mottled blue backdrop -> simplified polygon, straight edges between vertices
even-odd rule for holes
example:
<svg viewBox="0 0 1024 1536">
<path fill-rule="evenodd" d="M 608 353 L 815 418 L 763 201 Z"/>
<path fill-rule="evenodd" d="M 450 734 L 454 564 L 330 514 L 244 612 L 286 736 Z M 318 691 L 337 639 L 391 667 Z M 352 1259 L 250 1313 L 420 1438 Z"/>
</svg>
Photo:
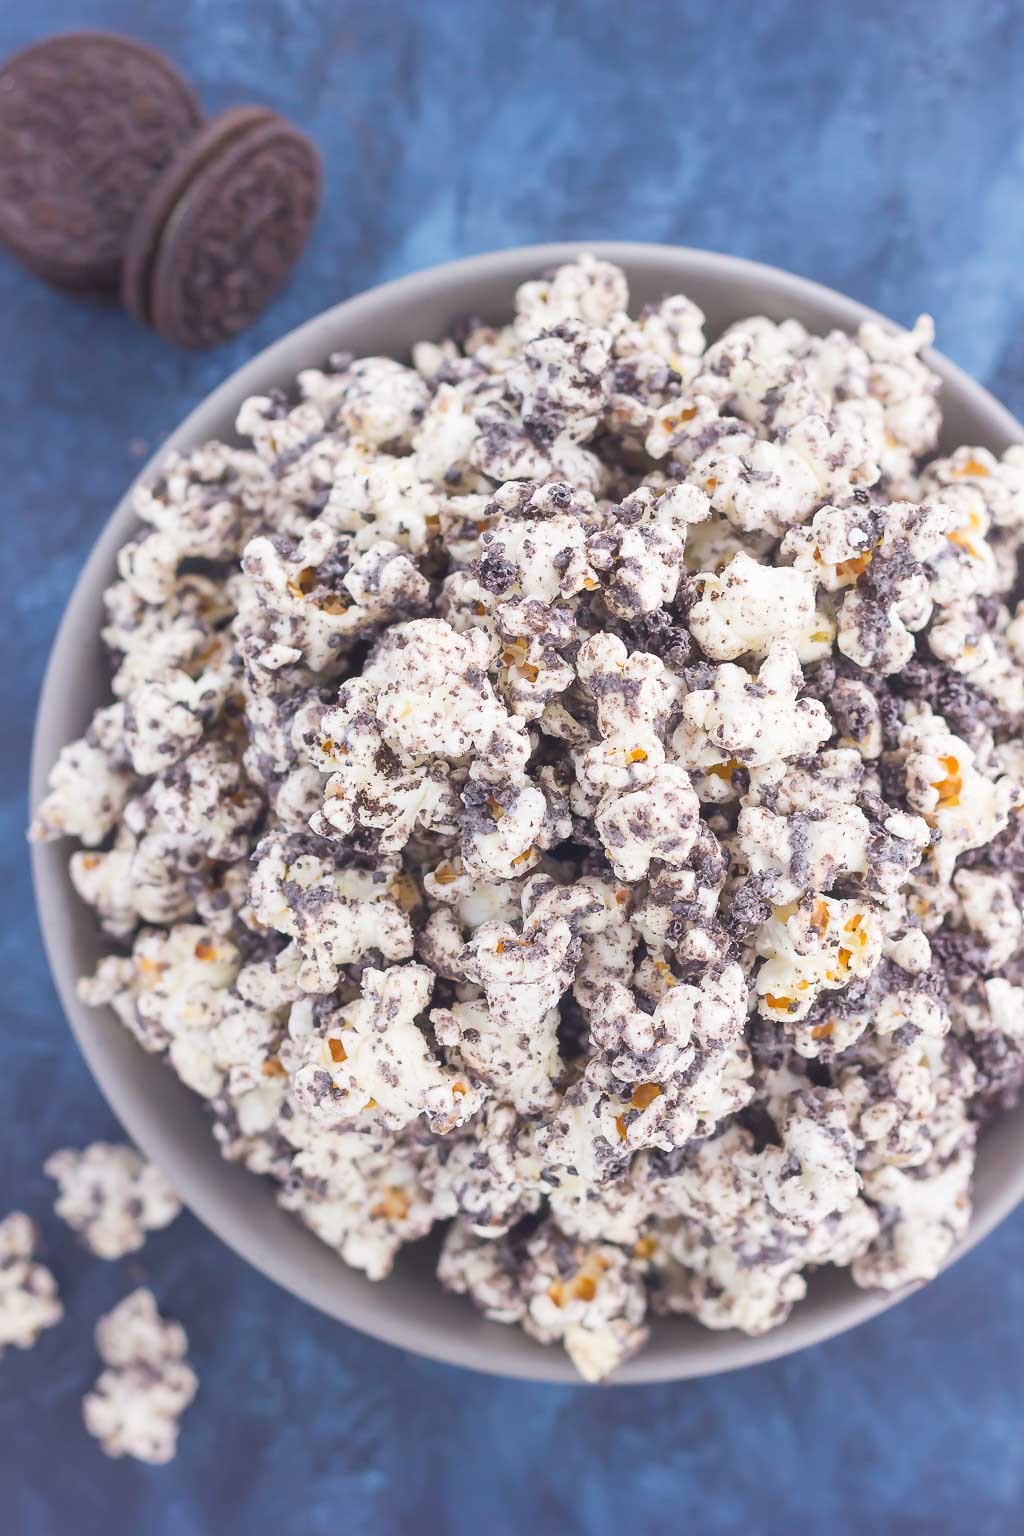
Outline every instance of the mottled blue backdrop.
<svg viewBox="0 0 1024 1536">
<path fill-rule="evenodd" d="M 34 703 L 52 633 L 86 551 L 138 462 L 224 374 L 300 320 L 374 282 L 458 255 L 532 241 L 591 236 L 685 242 L 781 264 L 840 288 L 904 321 L 931 310 L 943 348 L 1024 414 L 1024 12 L 1015 0 L 722 1 L 710 3 L 457 0 L 7 0 L 0 8 L 0 54 L 70 25 L 132 30 L 170 51 L 212 109 L 256 99 L 290 114 L 324 149 L 327 188 L 321 219 L 287 294 L 238 342 L 208 356 L 179 355 L 112 309 L 61 298 L 0 257 L 0 444 L 2 673 L 0 963 L 6 1002 L 0 1069 L 0 1212 L 17 1204 L 48 1217 L 51 1190 L 39 1167 L 51 1148 L 118 1132 L 64 1025 L 37 936 L 22 838 L 26 768 Z M 30 1353 L 11 1352 L 0 1365 L 0 1530 L 13 1536 L 364 1536 L 659 1532 L 935 1535 L 1019 1531 L 1024 1480 L 1024 1210 L 934 1287 L 857 1333 L 776 1365 L 699 1384 L 597 1391 L 500 1383 L 412 1358 L 347 1331 L 270 1286 L 187 1215 L 124 1265 L 87 1264 L 55 1218 L 45 1224 L 69 1317 Z M 159 1470 L 105 1460 L 83 1432 L 78 1401 L 95 1373 L 91 1323 L 133 1283 L 151 1274 L 167 1310 L 187 1322 L 201 1383 L 174 1465 Z"/>
</svg>

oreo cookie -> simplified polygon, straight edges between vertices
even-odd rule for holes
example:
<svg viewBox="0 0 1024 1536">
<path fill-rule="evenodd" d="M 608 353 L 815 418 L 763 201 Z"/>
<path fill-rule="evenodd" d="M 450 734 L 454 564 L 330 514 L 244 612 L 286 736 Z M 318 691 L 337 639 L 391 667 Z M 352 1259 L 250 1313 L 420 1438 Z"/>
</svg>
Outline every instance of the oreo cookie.
<svg viewBox="0 0 1024 1536">
<path fill-rule="evenodd" d="M 163 55 L 133 39 L 99 31 L 63 34 L 23 50 L 0 67 L 0 239 L 38 276 L 61 287 L 98 290 L 118 288 L 127 235 L 147 191 L 193 136 L 202 120 L 201 107 L 186 82 Z"/>
<path fill-rule="evenodd" d="M 127 308 L 166 338 L 186 347 L 213 346 L 242 330 L 279 290 L 305 242 L 318 207 L 321 182 L 319 155 L 305 136 L 268 108 L 249 106 L 230 109 L 204 124 L 200 105 L 184 80 L 161 54 L 134 39 L 98 31 L 63 34 L 18 53 L 0 67 L 0 240 L 36 275 L 63 288 L 118 291 Z"/>
<path fill-rule="evenodd" d="M 209 122 L 149 189 L 126 247 L 121 284 L 122 303 L 169 340 L 189 348 L 208 347 L 226 340 L 247 326 L 280 289 L 307 238 L 319 204 L 321 183 L 320 158 L 310 140 L 268 108 L 244 107 L 229 110 Z"/>
</svg>

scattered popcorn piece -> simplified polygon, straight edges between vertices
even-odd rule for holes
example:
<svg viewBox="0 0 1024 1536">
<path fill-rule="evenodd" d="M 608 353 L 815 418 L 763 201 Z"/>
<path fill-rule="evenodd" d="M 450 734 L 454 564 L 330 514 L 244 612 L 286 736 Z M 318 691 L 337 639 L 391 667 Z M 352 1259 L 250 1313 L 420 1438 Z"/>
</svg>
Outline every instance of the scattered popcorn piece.
<svg viewBox="0 0 1024 1536">
<path fill-rule="evenodd" d="M 126 1455 L 147 1463 L 164 1464 L 172 1460 L 176 1451 L 179 1417 L 195 1396 L 199 1380 L 186 1361 L 187 1337 L 181 1325 L 161 1319 L 152 1292 L 142 1287 L 130 1294 L 96 1325 L 96 1347 L 106 1367 L 83 1402 L 84 1425 L 111 1458 Z"/>
<path fill-rule="evenodd" d="M 42 1331 L 59 1323 L 64 1315 L 57 1284 L 51 1272 L 33 1258 L 37 1248 L 37 1232 L 30 1218 L 22 1212 L 13 1212 L 0 1221 L 0 1358 L 8 1346 L 26 1349 L 33 1345 Z"/>
<path fill-rule="evenodd" d="M 147 1232 L 167 1226 L 180 1213 L 181 1203 L 159 1169 L 146 1162 L 132 1147 L 97 1143 L 82 1150 L 66 1149 L 50 1154 L 43 1171 L 58 1183 L 59 1193 L 54 1207 L 57 1214 L 80 1235 L 87 1248 L 101 1259 L 116 1259 L 142 1248 Z"/>
</svg>

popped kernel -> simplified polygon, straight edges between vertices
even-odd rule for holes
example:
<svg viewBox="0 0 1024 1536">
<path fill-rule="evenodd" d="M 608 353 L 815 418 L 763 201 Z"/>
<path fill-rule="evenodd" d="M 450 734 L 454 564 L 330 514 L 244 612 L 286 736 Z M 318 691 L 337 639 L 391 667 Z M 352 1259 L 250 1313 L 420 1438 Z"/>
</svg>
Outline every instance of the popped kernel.
<svg viewBox="0 0 1024 1536">
<path fill-rule="evenodd" d="M 188 1343 L 183 1327 L 160 1317 L 152 1292 L 140 1287 L 123 1300 L 96 1325 L 96 1343 L 105 1368 L 82 1403 L 86 1431 L 99 1441 L 106 1454 L 113 1457 L 127 1455 L 146 1463 L 163 1464 L 173 1459 L 176 1451 L 179 1417 L 192 1400 L 198 1387 L 197 1377 L 185 1359 Z"/>
<path fill-rule="evenodd" d="M 50 1270 L 34 1258 L 40 1236 L 31 1219 L 22 1212 L 13 1212 L 0 1221 L 0 1358 L 6 1347 L 30 1348 L 45 1329 L 55 1326 L 64 1316 L 56 1281 Z"/>
</svg>

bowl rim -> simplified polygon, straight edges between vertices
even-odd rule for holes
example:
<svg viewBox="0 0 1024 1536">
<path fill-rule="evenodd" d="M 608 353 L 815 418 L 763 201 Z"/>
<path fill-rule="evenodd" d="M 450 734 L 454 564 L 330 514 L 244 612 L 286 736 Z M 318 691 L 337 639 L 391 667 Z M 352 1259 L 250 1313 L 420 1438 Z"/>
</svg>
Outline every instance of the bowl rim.
<svg viewBox="0 0 1024 1536">
<path fill-rule="evenodd" d="M 204 422 L 235 411 L 246 396 L 264 391 L 272 381 L 292 383 L 295 352 L 322 360 L 329 348 L 323 335 L 345 324 L 385 316 L 393 304 L 431 295 L 446 286 L 501 278 L 511 292 L 528 277 L 588 252 L 624 266 L 629 274 L 651 268 L 677 267 L 680 292 L 698 269 L 716 280 L 770 294 L 772 309 L 788 303 L 828 310 L 833 325 L 850 331 L 866 319 L 894 325 L 869 307 L 811 279 L 741 257 L 667 244 L 595 240 L 509 247 L 432 266 L 370 288 L 320 312 L 256 354 L 204 397 L 152 454 L 106 520 L 75 583 L 51 647 L 37 708 L 30 762 L 30 802 L 34 810 L 45 791 L 48 772 L 68 734 L 60 722 L 59 676 L 84 624 L 96 629 L 95 593 L 109 583 L 116 554 L 132 526 L 131 500 L 136 487 L 153 476 L 168 450 L 192 446 L 210 434 Z M 175 1131 L 151 1117 L 103 1043 L 102 1010 L 88 1008 L 78 999 L 67 942 L 67 899 L 77 902 L 65 865 L 46 858 L 46 845 L 33 845 L 31 859 L 37 913 L 48 962 L 68 1023 L 104 1097 L 139 1148 L 165 1171 L 185 1204 L 212 1233 L 263 1274 L 319 1310 L 379 1340 L 444 1363 L 504 1377 L 582 1384 L 562 1351 L 545 1349 L 524 1338 L 523 1360 L 488 1361 L 472 1333 L 441 1346 L 410 1317 L 386 1304 L 387 1285 L 380 1286 L 381 1304 L 358 1311 L 336 1305 L 199 1178 L 182 1167 Z M 824 1310 L 803 1315 L 799 1304 L 783 1327 L 758 1337 L 700 1330 L 700 1345 L 688 1330 L 674 1349 L 642 1351 L 615 1374 L 612 1386 L 700 1378 L 780 1358 L 832 1337 L 884 1312 L 921 1287 L 913 1286 L 895 1292 L 853 1291 Z M 985 389 L 937 350 L 925 354 L 946 388 L 990 421 L 991 436 L 1024 443 L 1024 427 Z M 1024 1198 L 1024 1162 L 974 1209 L 969 1229 L 943 1265 L 944 1270 L 974 1247 Z M 209 1156 L 220 1158 L 211 1136 Z"/>
</svg>

